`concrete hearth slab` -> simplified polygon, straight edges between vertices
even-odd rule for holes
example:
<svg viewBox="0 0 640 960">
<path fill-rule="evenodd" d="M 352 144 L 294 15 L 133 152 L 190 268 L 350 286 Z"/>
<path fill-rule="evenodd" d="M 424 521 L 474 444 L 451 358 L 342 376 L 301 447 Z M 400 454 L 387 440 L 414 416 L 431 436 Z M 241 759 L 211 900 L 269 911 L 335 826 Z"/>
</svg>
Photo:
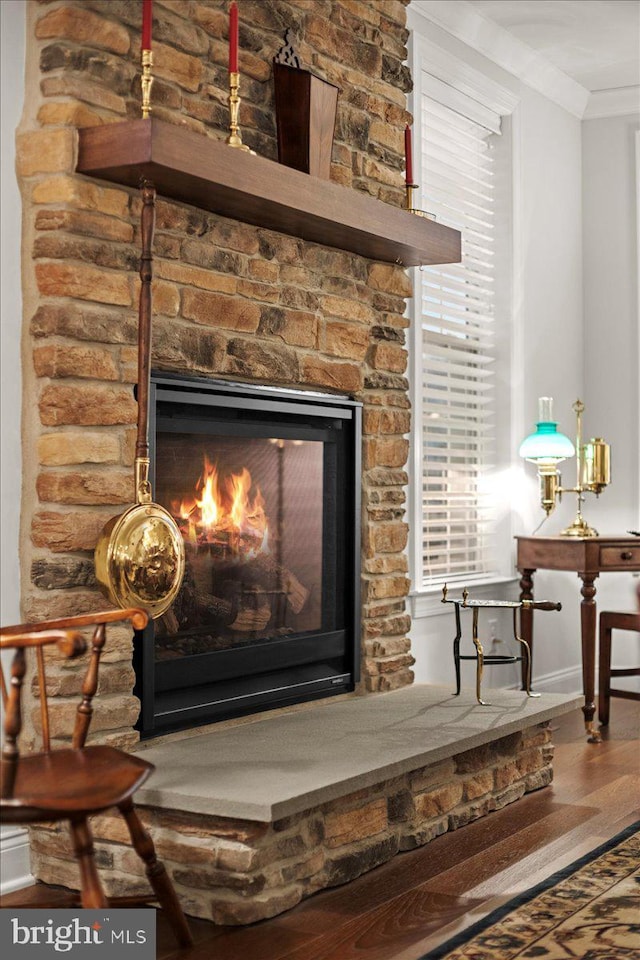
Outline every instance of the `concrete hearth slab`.
<svg viewBox="0 0 640 960">
<path fill-rule="evenodd" d="M 453 697 L 449 688 L 418 684 L 393 692 L 332 703 L 288 714 L 264 715 L 248 723 L 157 745 L 141 745 L 140 752 L 158 768 L 147 786 L 137 791 L 137 803 L 196 813 L 267 822 L 285 817 L 469 750 L 578 708 L 584 700 L 574 695 L 545 694 L 531 699 L 521 692 L 505 690 L 483 691 L 492 706 L 479 706 L 471 690 Z"/>
</svg>

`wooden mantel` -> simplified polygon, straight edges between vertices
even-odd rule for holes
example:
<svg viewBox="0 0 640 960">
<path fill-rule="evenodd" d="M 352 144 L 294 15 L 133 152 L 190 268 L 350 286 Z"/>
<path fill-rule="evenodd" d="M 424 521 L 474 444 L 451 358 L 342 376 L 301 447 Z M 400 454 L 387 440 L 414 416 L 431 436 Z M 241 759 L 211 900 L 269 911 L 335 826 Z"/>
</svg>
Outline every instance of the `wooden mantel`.
<svg viewBox="0 0 640 960">
<path fill-rule="evenodd" d="M 101 179 L 137 188 L 142 175 L 153 181 L 159 194 L 228 217 L 321 244 L 346 250 L 374 260 L 399 263 L 407 267 L 461 261 L 461 232 L 385 203 L 366 194 L 229 147 L 226 143 L 157 119 L 140 119 L 79 130 L 78 172 Z"/>
</svg>

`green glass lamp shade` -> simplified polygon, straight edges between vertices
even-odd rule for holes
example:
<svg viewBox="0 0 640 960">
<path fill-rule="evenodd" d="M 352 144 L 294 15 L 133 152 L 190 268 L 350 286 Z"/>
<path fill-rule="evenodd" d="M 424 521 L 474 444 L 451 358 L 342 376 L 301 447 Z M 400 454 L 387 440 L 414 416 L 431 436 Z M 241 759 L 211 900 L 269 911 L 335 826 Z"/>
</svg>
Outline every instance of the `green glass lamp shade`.
<svg viewBox="0 0 640 960">
<path fill-rule="evenodd" d="M 557 423 L 546 421 L 537 423 L 535 432 L 529 435 L 521 444 L 519 450 L 519 456 L 536 463 L 541 461 L 552 462 L 557 462 L 574 455 L 575 451 L 572 441 L 566 436 L 557 430 Z"/>
</svg>

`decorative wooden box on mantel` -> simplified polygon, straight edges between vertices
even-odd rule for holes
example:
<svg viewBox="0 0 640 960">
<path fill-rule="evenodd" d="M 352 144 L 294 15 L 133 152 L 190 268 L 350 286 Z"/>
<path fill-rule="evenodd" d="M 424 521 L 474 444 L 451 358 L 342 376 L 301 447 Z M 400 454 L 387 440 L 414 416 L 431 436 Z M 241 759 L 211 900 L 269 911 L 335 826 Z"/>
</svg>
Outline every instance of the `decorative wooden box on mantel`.
<svg viewBox="0 0 640 960">
<path fill-rule="evenodd" d="M 461 261 L 461 232 L 372 198 L 365 193 L 314 177 L 264 158 L 236 151 L 230 160 L 230 147 L 222 141 L 152 118 L 80 129 L 77 171 L 86 175 L 136 188 L 143 174 L 153 181 L 159 194 L 228 217 L 377 260 L 411 266 Z"/>
</svg>

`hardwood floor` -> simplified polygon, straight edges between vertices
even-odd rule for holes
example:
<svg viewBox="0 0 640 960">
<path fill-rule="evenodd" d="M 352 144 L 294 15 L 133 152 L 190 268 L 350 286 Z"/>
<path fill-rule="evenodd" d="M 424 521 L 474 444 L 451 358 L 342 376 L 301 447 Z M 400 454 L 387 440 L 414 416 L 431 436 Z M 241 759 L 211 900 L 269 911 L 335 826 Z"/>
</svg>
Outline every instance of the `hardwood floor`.
<svg viewBox="0 0 640 960">
<path fill-rule="evenodd" d="M 612 703 L 611 722 L 600 745 L 586 743 L 580 711 L 558 720 L 553 739 L 556 745 L 554 784 L 498 812 L 436 840 L 419 850 L 403 854 L 346 886 L 319 893 L 283 916 L 248 927 L 216 927 L 203 921 L 190 920 L 196 942 L 193 948 L 178 950 L 162 915 L 158 923 L 158 960 L 342 960 L 414 960 L 460 928 L 474 921 L 502 901 L 514 896 L 611 837 L 638 818 L 638 799 L 640 795 L 640 704 L 617 699 Z M 26 897 L 24 890 L 3 899 L 2 906 Z M 37 906 L 39 887 L 30 890 L 32 905 Z"/>
</svg>

